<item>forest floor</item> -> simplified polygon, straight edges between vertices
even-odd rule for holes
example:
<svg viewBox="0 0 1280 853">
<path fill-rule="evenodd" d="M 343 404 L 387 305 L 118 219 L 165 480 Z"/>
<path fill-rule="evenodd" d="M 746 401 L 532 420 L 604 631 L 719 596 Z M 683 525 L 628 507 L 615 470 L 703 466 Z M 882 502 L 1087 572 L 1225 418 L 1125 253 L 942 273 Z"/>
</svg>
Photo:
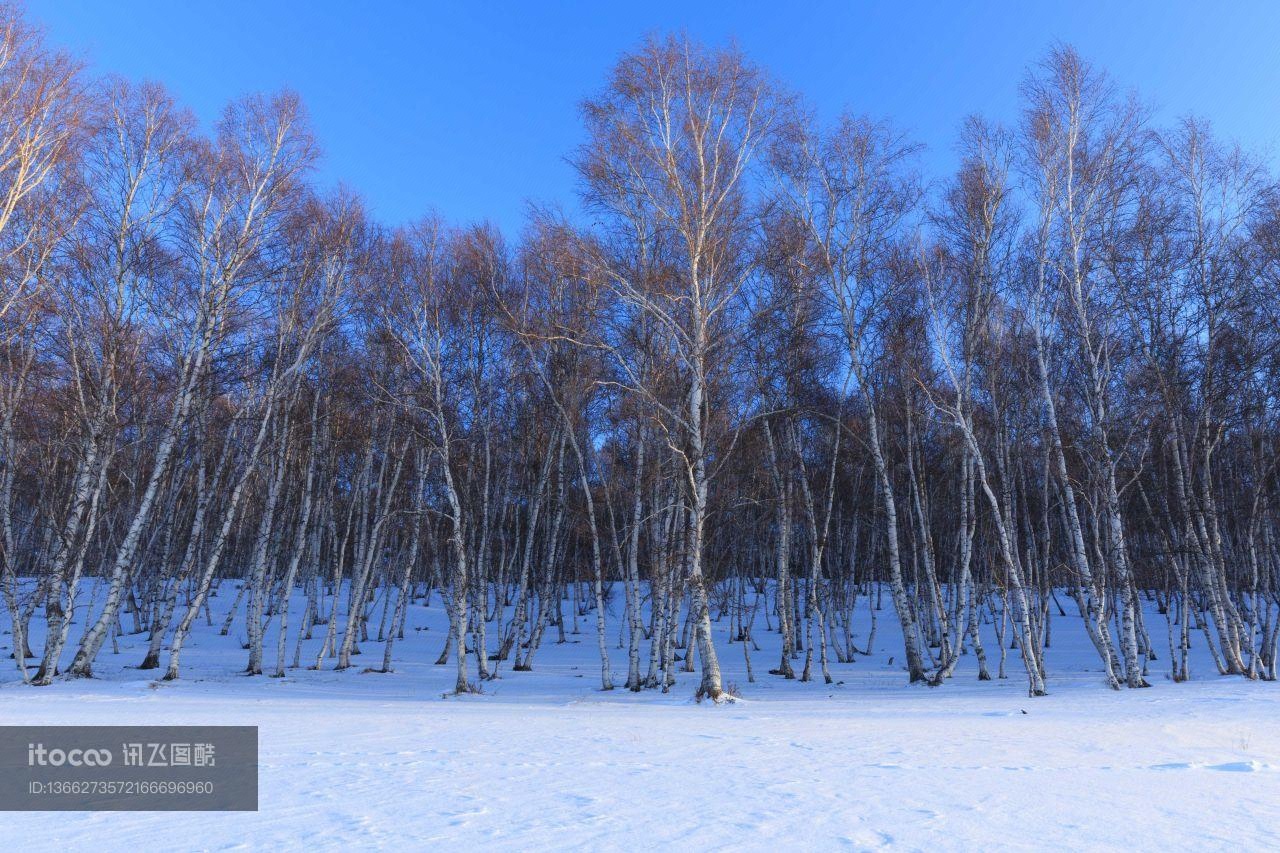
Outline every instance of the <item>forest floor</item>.
<svg viewBox="0 0 1280 853">
<path fill-rule="evenodd" d="M 1029 699 L 1017 652 L 1009 652 L 1008 679 L 978 682 L 974 657 L 966 655 L 952 680 L 938 689 L 907 685 L 893 612 L 886 594 L 872 655 L 830 667 L 836 683 L 786 681 L 766 673 L 778 660 L 778 639 L 757 615 L 754 683 L 748 683 L 741 645 L 728 643 L 728 618 L 715 627 L 725 679 L 742 698 L 720 706 L 693 701 L 698 675 L 682 673 L 670 693 L 601 691 L 594 616 L 581 617 L 562 645 L 551 628 L 530 672 L 511 672 L 508 662 L 478 696 L 447 697 L 455 670 L 433 665 L 448 628 L 439 600 L 411 607 L 405 641 L 397 643 L 393 673 L 362 672 L 382 662 L 382 644 L 367 642 L 351 670 L 291 670 L 287 678 L 244 677 L 243 621 L 220 637 L 218 613 L 235 598 L 231 582 L 214 601 L 215 627 L 201 623 L 188 646 L 182 680 L 162 684 L 138 669 L 147 635 L 120 636 L 118 655 L 107 645 L 95 666 L 97 678 L 23 687 L 12 670 L 0 671 L 0 724 L 243 724 L 260 726 L 260 807 L 258 813 L 142 812 L 9 813 L 2 833 L 10 850 L 381 849 L 540 849 L 981 849 L 1196 850 L 1273 848 L 1280 819 L 1280 686 L 1216 676 L 1199 636 L 1193 650 L 1192 681 L 1177 685 L 1168 680 L 1164 616 L 1147 615 L 1160 660 L 1150 662 L 1150 690 L 1107 691 L 1077 616 L 1055 617 L 1047 662 L 1050 696 Z M 610 648 L 615 683 L 625 681 L 627 660 L 612 623 Z M 866 601 L 859 605 L 858 643 L 866 641 Z M 990 624 L 984 630 L 993 667 L 999 654 Z M 323 630 L 303 648 L 314 658 Z M 274 640 L 268 635 L 268 665 L 274 664 Z"/>
</svg>

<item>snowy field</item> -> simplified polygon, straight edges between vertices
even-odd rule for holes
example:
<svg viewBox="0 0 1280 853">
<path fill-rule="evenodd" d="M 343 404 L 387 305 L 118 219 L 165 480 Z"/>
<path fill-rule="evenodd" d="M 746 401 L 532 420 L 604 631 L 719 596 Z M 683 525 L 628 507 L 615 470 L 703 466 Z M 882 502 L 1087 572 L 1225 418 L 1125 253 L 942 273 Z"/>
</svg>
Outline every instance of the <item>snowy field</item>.
<svg viewBox="0 0 1280 853">
<path fill-rule="evenodd" d="M 766 673 L 777 661 L 777 637 L 757 622 L 756 684 L 747 683 L 741 645 L 727 641 L 727 619 L 716 627 L 725 679 L 743 698 L 719 707 L 692 701 L 698 675 L 685 673 L 670 693 L 600 692 L 593 617 L 584 617 L 562 646 L 551 629 L 532 672 L 503 671 L 479 696 L 447 697 L 454 669 L 433 666 L 447 629 L 438 598 L 413 608 L 390 675 L 360 671 L 381 662 L 381 644 L 367 642 L 356 665 L 345 672 L 292 670 L 287 678 L 244 677 L 243 623 L 219 637 L 217 611 L 235 597 L 229 581 L 215 602 L 215 628 L 202 625 L 189 644 L 182 681 L 161 684 L 139 669 L 147 635 L 121 636 L 119 655 L 104 648 L 93 680 L 61 681 L 45 689 L 21 686 L 10 669 L 0 675 L 0 724 L 246 724 L 260 726 L 260 811 L 256 813 L 8 813 L 4 818 L 8 850 L 384 849 L 698 849 L 919 849 L 1256 850 L 1280 846 L 1280 689 L 1215 675 L 1200 643 L 1190 684 L 1171 684 L 1162 659 L 1151 663 L 1148 690 L 1113 692 L 1103 688 L 1078 617 L 1055 618 L 1048 660 L 1051 696 L 1028 700 L 1017 653 L 1009 654 L 1008 679 L 979 683 L 971 655 L 942 688 L 908 687 L 887 595 L 872 656 L 831 667 L 836 684 L 787 682 Z M 1151 611 L 1148 626 L 1157 645 L 1164 638 L 1164 618 Z M 626 651 L 612 648 L 615 680 L 625 679 Z M 303 648 L 314 656 L 322 631 Z"/>
</svg>

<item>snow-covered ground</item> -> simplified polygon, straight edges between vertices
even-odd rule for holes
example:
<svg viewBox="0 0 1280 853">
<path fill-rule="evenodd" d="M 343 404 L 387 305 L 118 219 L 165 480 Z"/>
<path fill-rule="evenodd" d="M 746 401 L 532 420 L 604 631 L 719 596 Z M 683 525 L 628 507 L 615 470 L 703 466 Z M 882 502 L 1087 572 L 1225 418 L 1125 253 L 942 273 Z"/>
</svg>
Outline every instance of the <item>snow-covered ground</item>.
<svg viewBox="0 0 1280 853">
<path fill-rule="evenodd" d="M 618 849 L 921 849 L 1255 850 L 1280 846 L 1280 688 L 1215 675 L 1200 642 L 1190 683 L 1172 684 L 1165 675 L 1166 654 L 1151 664 L 1149 690 L 1111 692 L 1102 685 L 1077 617 L 1056 618 L 1048 658 L 1051 696 L 1029 700 L 1016 652 L 1009 655 L 1009 679 L 978 683 L 973 656 L 966 657 L 951 682 L 937 689 L 907 686 L 887 595 L 872 656 L 831 667 L 837 684 L 787 682 L 766 674 L 777 658 L 777 636 L 757 623 L 756 684 L 747 683 L 741 645 L 727 643 L 728 620 L 716 627 L 725 675 L 743 699 L 720 707 L 692 701 L 698 675 L 685 673 L 671 693 L 600 691 L 593 616 L 560 646 L 552 629 L 531 673 L 504 670 L 479 696 L 449 697 L 453 668 L 433 666 L 447 626 L 438 600 L 413 608 L 390 675 L 360 671 L 381 662 L 381 644 L 366 643 L 356 666 L 344 672 L 293 670 L 286 679 L 244 677 L 241 622 L 225 638 L 204 624 L 189 644 L 182 681 L 160 684 L 138 669 L 147 636 L 122 636 L 118 656 L 107 645 L 94 668 L 99 677 L 35 689 L 15 683 L 16 671 L 0 671 L 0 724 L 247 724 L 260 726 L 260 810 L 256 813 L 8 813 L 3 820 L 7 850 L 384 849 Z M 626 650 L 611 648 L 616 681 L 625 679 Z M 1164 639 L 1163 616 L 1148 615 L 1153 640 Z M 215 600 L 215 614 L 235 597 L 229 582 Z M 859 607 L 861 643 L 867 630 L 865 603 Z M 315 654 L 321 632 L 303 648 Z"/>
</svg>

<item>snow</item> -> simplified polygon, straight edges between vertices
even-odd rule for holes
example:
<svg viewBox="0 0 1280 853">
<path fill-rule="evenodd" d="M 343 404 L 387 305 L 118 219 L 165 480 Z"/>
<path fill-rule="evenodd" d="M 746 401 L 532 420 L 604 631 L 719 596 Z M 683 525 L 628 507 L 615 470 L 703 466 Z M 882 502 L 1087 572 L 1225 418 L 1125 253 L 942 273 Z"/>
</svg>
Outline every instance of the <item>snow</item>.
<svg viewBox="0 0 1280 853">
<path fill-rule="evenodd" d="M 242 622 L 223 638 L 217 611 L 235 598 L 229 581 L 215 601 L 214 628 L 201 624 L 189 643 L 182 680 L 163 684 L 135 668 L 145 649 L 147 635 L 121 636 L 118 656 L 107 645 L 95 666 L 96 678 L 33 688 L 16 683 L 14 670 L 0 670 L 0 724 L 246 724 L 260 726 L 260 810 L 256 813 L 11 813 L 5 816 L 7 845 L 14 850 L 320 849 L 343 848 L 431 849 L 447 844 L 498 850 L 651 848 L 696 849 L 976 849 L 1204 850 L 1272 848 L 1280 810 L 1280 694 L 1274 685 L 1217 677 L 1197 636 L 1191 683 L 1174 684 L 1165 676 L 1166 652 L 1150 664 L 1150 690 L 1111 692 L 1103 686 L 1078 616 L 1055 617 L 1048 663 L 1050 696 L 1029 700 L 1016 651 L 1009 654 L 1008 679 L 978 683 L 972 655 L 942 688 L 908 687 L 887 594 L 873 654 L 850 664 L 831 663 L 835 684 L 787 682 L 766 673 L 777 661 L 778 638 L 757 621 L 756 684 L 747 684 L 741 645 L 727 643 L 728 618 L 715 627 L 725 678 L 743 698 L 721 707 L 692 701 L 698 674 L 683 674 L 671 693 L 600 691 L 593 616 L 584 617 L 562 646 L 551 628 L 532 672 L 503 671 L 479 696 L 449 697 L 454 668 L 433 666 L 448 624 L 438 599 L 411 607 L 405 640 L 397 642 L 393 674 L 360 671 L 381 662 L 382 644 L 366 642 L 355 666 L 345 672 L 292 670 L 287 678 L 245 677 Z M 616 612 L 610 634 L 615 682 L 625 679 L 626 651 L 616 648 Z M 1164 638 L 1164 618 L 1151 610 L 1146 618 L 1154 641 Z M 859 642 L 868 630 L 866 601 L 859 605 Z M 998 651 L 992 632 L 986 638 L 993 669 Z M 323 631 L 303 646 L 314 657 Z M 274 664 L 274 640 L 267 636 L 268 664 Z"/>
</svg>

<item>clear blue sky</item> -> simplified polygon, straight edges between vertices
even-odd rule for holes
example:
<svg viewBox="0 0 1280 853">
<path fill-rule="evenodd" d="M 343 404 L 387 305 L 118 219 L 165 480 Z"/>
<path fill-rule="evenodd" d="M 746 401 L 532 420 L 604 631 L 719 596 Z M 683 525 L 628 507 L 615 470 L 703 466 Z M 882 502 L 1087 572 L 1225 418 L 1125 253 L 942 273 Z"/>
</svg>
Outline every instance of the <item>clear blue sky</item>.
<svg viewBox="0 0 1280 853">
<path fill-rule="evenodd" d="M 29 0 L 29 15 L 46 26 L 52 41 L 86 58 L 94 70 L 161 81 L 207 122 L 229 98 L 252 91 L 290 86 L 302 94 L 326 154 L 320 180 L 345 182 L 363 194 L 377 217 L 391 224 L 411 220 L 432 207 L 459 224 L 489 218 L 510 233 L 519 228 L 527 199 L 574 205 L 574 178 L 564 159 L 580 139 L 577 104 L 600 87 L 615 58 L 649 31 L 684 31 L 705 42 L 721 45 L 731 38 L 784 83 L 803 92 L 828 116 L 843 108 L 892 118 L 929 147 L 923 165 L 932 177 L 951 171 L 953 134 L 964 114 L 978 112 L 1009 122 L 1017 117 L 1017 86 L 1026 68 L 1056 40 L 1066 41 L 1159 107 L 1162 120 L 1190 112 L 1209 117 L 1219 132 L 1269 155 L 1280 140 L 1280 2 L 1083 2 L 706 2 L 388 2 L 273 0 Z"/>
</svg>

